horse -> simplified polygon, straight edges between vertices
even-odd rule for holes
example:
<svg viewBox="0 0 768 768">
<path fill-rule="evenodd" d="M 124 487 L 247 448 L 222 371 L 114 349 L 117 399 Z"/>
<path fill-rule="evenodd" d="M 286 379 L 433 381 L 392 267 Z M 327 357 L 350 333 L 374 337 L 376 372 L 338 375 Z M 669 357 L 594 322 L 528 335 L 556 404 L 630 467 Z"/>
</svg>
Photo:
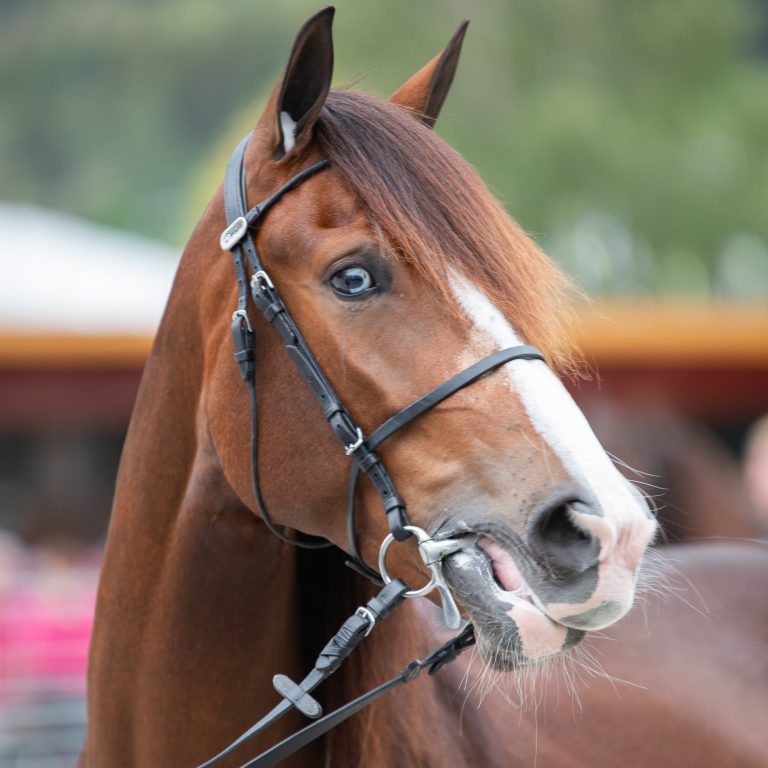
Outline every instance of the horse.
<svg viewBox="0 0 768 768">
<path fill-rule="evenodd" d="M 88 729 L 80 767 L 195 766 L 211 758 L 278 700 L 270 684 L 274 672 L 301 675 L 340 621 L 376 591 L 344 566 L 348 555 L 367 574 L 388 541 L 387 569 L 415 594 L 425 578 L 423 553 L 409 533 L 417 531 L 433 544 L 455 544 L 430 569 L 442 567 L 444 594 L 455 595 L 475 630 L 477 663 L 500 673 L 523 672 L 578 645 L 588 632 L 605 629 L 629 612 L 639 571 L 657 526 L 642 495 L 618 473 L 556 375 L 575 366 L 566 338 L 568 282 L 495 200 L 474 171 L 432 131 L 454 75 L 466 25 L 462 25 L 445 49 L 387 99 L 332 90 L 332 7 L 310 18 L 297 34 L 285 71 L 241 153 L 240 181 L 217 190 L 184 250 L 161 323 L 146 365 L 121 460 L 98 593 L 88 672 Z M 510 765 L 510 712 L 487 706 L 457 726 L 456 666 L 380 701 L 286 760 L 285 765 Z M 316 694 L 322 707 L 331 708 L 368 689 L 439 638 L 427 601 L 405 601 Z M 474 377 L 372 451 L 377 425 L 473 369 Z M 219 764 L 236 766 L 303 726 L 295 709 Z M 346 470 L 374 467 L 352 496 L 353 524 L 345 525 Z M 252 236 L 264 263 L 253 273 L 220 249 L 236 252 Z M 257 207 L 232 220 L 224 207 L 238 191 Z M 282 323 L 280 333 L 256 315 L 244 287 L 248 277 L 267 320 Z M 357 424 L 343 452 L 326 419 L 339 428 Z M 345 406 L 319 409 L 315 399 L 342 393 Z M 286 356 L 283 332 L 293 339 Z M 319 538 L 335 547 L 318 550 Z"/>
</svg>

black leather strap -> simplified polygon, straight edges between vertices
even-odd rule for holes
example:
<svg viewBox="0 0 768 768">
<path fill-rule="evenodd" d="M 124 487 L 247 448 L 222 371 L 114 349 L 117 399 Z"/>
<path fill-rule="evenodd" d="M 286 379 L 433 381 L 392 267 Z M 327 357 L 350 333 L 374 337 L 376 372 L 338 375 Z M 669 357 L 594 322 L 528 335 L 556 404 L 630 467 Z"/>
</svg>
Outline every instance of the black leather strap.
<svg viewBox="0 0 768 768">
<path fill-rule="evenodd" d="M 218 754 L 202 764 L 197 768 L 209 768 L 269 726 L 294 707 L 311 717 L 317 717 L 321 714 L 320 705 L 308 694 L 334 673 L 359 643 L 365 637 L 405 599 L 408 588 L 402 581 L 395 579 L 345 621 L 337 632 L 325 646 L 318 656 L 313 669 L 299 685 L 284 675 L 276 675 L 273 681 L 276 689 L 284 699 L 266 715 Z"/>
<path fill-rule="evenodd" d="M 387 420 L 367 440 L 324 374 L 263 265 L 249 229 L 259 224 L 267 212 L 287 193 L 311 176 L 329 166 L 325 159 L 301 171 L 259 204 L 247 211 L 244 159 L 249 135 L 238 144 L 228 162 L 224 187 L 226 215 L 229 227 L 234 227 L 233 240 L 221 243 L 232 251 L 238 283 L 238 306 L 233 316 L 232 333 L 236 361 L 249 389 L 252 426 L 252 479 L 257 506 L 268 528 L 282 540 L 309 548 L 328 546 L 327 542 L 310 537 L 302 538 L 287 535 L 272 523 L 260 492 L 258 477 L 256 397 L 254 375 L 254 339 L 247 314 L 248 294 L 244 256 L 252 272 L 250 296 L 267 321 L 274 326 L 285 343 L 287 354 L 309 385 L 321 405 L 325 417 L 348 453 L 355 455 L 348 485 L 347 527 L 354 568 L 376 582 L 377 573 L 363 562 L 356 539 L 354 513 L 357 477 L 361 470 L 368 476 L 381 499 L 391 533 L 399 542 L 407 538 L 409 521 L 404 500 L 400 497 L 388 472 L 375 450 L 379 443 L 426 411 L 489 371 L 515 358 L 544 359 L 534 347 L 522 346 L 500 351 L 477 363 L 440 385 Z"/>
<path fill-rule="evenodd" d="M 506 363 L 517 359 L 534 360 L 545 360 L 542 354 L 535 346 L 521 345 L 497 351 L 447 380 L 396 413 L 377 428 L 365 441 L 371 456 L 377 456 L 373 452 L 384 440 L 438 404 L 486 374 Z M 363 560 L 357 540 L 355 520 L 355 505 L 357 484 L 363 463 L 369 457 L 357 458 L 350 469 L 347 490 L 347 535 L 353 560 L 346 564 L 375 583 L 381 583 L 381 576 Z"/>
<path fill-rule="evenodd" d="M 400 685 L 406 684 L 417 678 L 425 667 L 429 667 L 429 675 L 434 674 L 446 664 L 454 660 L 465 650 L 472 646 L 475 641 L 472 624 L 468 624 L 463 631 L 421 660 L 417 659 L 409 663 L 396 676 L 331 713 L 316 720 L 301 730 L 293 734 L 252 760 L 244 764 L 241 768 L 270 768 L 326 733 L 369 705 L 389 691 Z"/>
<path fill-rule="evenodd" d="M 375 449 L 384 440 L 416 418 L 486 374 L 506 363 L 517 359 L 536 360 L 544 360 L 543 354 L 535 347 L 527 345 L 520 345 L 498 351 L 472 365 L 436 387 L 407 406 L 381 424 L 366 440 L 371 449 Z"/>
<path fill-rule="evenodd" d="M 243 173 L 241 169 L 244 155 L 250 136 L 250 132 L 239 143 L 229 158 L 224 183 L 224 200 L 226 220 L 228 224 L 243 214 L 245 197 Z M 239 247 L 231 250 L 236 273 L 238 293 L 238 299 L 237 310 L 242 311 L 247 310 L 248 291 L 247 272 L 243 259 L 243 249 Z"/>
<path fill-rule="evenodd" d="M 249 398 L 249 404 L 251 427 L 250 458 L 252 487 L 257 507 L 264 523 L 272 534 L 286 543 L 306 549 L 319 549 L 333 546 L 331 542 L 318 538 L 298 534 L 293 536 L 288 534 L 274 524 L 260 490 L 258 459 L 259 438 L 258 433 L 258 409 L 255 379 L 252 371 L 250 377 L 246 381 Z"/>
<path fill-rule="evenodd" d="M 259 271 L 261 264 L 253 241 L 246 230 L 246 235 L 232 245 L 231 250 L 236 275 L 238 296 L 237 307 L 232 317 L 231 331 L 235 360 L 248 389 L 251 427 L 250 455 L 252 487 L 258 511 L 270 532 L 284 542 L 307 549 L 317 549 L 332 546 L 330 542 L 320 538 L 297 535 L 290 535 L 275 525 L 271 518 L 260 490 L 258 462 L 258 406 L 255 382 L 255 338 L 247 311 L 249 294 L 247 260 L 252 270 Z M 228 160 L 224 184 L 224 199 L 226 219 L 229 225 L 242 216 L 252 223 L 287 192 L 312 173 L 322 169 L 327 163 L 316 165 L 296 176 L 258 206 L 248 212 L 246 184 L 243 159 L 250 137 L 249 133 L 239 143 Z"/>
<path fill-rule="evenodd" d="M 285 675 L 279 673 L 273 677 L 273 687 L 283 698 L 288 700 L 296 709 L 309 718 L 318 718 L 322 713 L 322 706 L 302 688 Z"/>
<path fill-rule="evenodd" d="M 247 211 L 246 192 L 243 161 L 249 137 L 244 137 L 229 159 L 224 187 L 226 217 L 229 225 L 242 218 L 249 224 L 231 247 L 238 283 L 238 306 L 233 316 L 232 333 L 236 359 L 242 376 L 249 388 L 252 417 L 252 456 L 257 452 L 257 424 L 255 384 L 253 375 L 254 341 L 246 311 L 248 300 L 244 256 L 252 272 L 250 295 L 255 305 L 276 329 L 285 343 L 287 354 L 309 385 L 321 405 L 325 417 L 347 450 L 361 442 L 362 433 L 321 369 L 271 280 L 261 261 L 249 228 L 257 225 L 265 214 L 287 193 L 312 175 L 328 167 L 328 162 L 323 160 L 301 171 L 261 203 Z M 404 502 L 398 494 L 387 470 L 376 456 L 362 444 L 358 446 L 360 463 L 380 495 L 391 533 L 400 541 L 409 536 L 405 528 L 409 524 Z M 290 536 L 276 527 L 272 522 L 260 493 L 257 458 L 252 459 L 252 473 L 254 494 L 258 508 L 269 529 L 281 540 L 307 548 L 329 546 L 327 542 L 310 537 Z"/>
</svg>

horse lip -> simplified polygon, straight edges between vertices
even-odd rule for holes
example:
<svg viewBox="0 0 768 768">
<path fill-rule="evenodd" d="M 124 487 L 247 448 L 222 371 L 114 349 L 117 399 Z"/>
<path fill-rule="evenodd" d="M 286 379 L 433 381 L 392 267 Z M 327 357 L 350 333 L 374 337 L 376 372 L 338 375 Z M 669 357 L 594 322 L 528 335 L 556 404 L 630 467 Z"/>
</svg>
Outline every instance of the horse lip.
<svg viewBox="0 0 768 768">
<path fill-rule="evenodd" d="M 462 520 L 453 520 L 438 527 L 432 534 L 432 540 L 439 545 L 440 542 L 461 541 L 463 546 L 451 545 L 451 549 L 456 546 L 454 550 L 446 553 L 441 559 L 446 560 L 462 552 L 466 554 L 480 552 L 489 562 L 493 586 L 507 594 L 514 594 L 521 591 L 509 592 L 504 589 L 493 567 L 493 558 L 479 543 L 484 539 L 489 540 L 500 547 L 508 551 L 508 547 L 496 536 L 490 530 L 479 530 L 472 527 Z M 524 587 L 526 591 L 530 592 L 528 585 L 524 582 Z"/>
<path fill-rule="evenodd" d="M 455 587 L 456 576 L 450 567 L 452 563 L 461 571 L 470 565 L 464 561 L 471 559 L 485 586 L 489 587 L 493 596 L 497 602 L 508 605 L 523 601 L 534 604 L 534 597 L 530 588 L 523 578 L 523 583 L 516 591 L 505 590 L 497 574 L 492 556 L 479 544 L 483 538 L 491 539 L 487 534 L 468 530 L 457 531 L 452 534 L 447 532 L 443 535 L 435 536 L 435 540 L 454 539 L 466 539 L 466 545 L 445 556 L 444 560 L 449 566 L 447 577 L 448 581 Z M 504 546 L 499 542 L 493 541 L 499 545 Z"/>
<path fill-rule="evenodd" d="M 506 613 L 512 606 L 509 601 L 504 601 L 502 591 L 495 581 L 491 559 L 477 544 L 484 534 L 473 533 L 466 536 L 467 546 L 445 557 L 444 575 L 452 590 L 464 603 L 471 620 L 479 631 L 478 638 L 478 647 L 486 663 L 500 671 L 508 671 L 536 663 L 526 658 L 516 635 L 516 629 Z M 509 646 L 498 645 L 494 639 L 506 633 L 509 640 Z M 469 560 L 462 564 L 462 559 Z"/>
<path fill-rule="evenodd" d="M 506 591 L 497 582 L 491 556 L 476 544 L 484 537 L 493 538 L 495 542 L 502 546 L 501 542 L 485 533 L 474 532 L 466 536 L 467 546 L 446 557 L 444 571 L 446 581 L 460 600 L 477 630 L 478 646 L 486 664 L 500 671 L 508 671 L 526 666 L 532 666 L 562 654 L 578 643 L 585 635 L 584 631 L 561 625 L 566 630 L 566 640 L 560 648 L 552 647 L 552 652 L 547 656 L 527 657 L 525 651 L 525 643 L 520 634 L 520 626 L 511 615 L 516 606 L 525 605 L 525 611 L 534 611 L 541 615 L 541 619 L 554 624 L 561 624 L 549 617 L 525 580 L 515 592 Z M 498 638 L 506 638 L 506 642 L 500 642 Z"/>
</svg>

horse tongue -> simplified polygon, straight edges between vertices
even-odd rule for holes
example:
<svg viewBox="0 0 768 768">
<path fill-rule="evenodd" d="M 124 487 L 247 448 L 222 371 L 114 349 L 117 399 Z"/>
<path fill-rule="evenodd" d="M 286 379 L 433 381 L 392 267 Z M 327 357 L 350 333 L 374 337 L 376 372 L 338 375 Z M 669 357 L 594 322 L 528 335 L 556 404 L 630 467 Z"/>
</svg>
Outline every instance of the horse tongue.
<svg viewBox="0 0 768 768">
<path fill-rule="evenodd" d="M 484 536 L 476 545 L 485 552 L 491 560 L 495 576 L 502 588 L 506 591 L 514 593 L 527 586 L 523 576 L 510 554 L 500 544 Z"/>
</svg>

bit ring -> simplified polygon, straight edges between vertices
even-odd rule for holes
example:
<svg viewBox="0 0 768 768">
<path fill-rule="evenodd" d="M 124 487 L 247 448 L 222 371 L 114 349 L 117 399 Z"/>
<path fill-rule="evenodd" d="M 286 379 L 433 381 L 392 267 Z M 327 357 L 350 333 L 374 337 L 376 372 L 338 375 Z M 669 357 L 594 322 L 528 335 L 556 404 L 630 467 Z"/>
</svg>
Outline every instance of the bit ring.
<svg viewBox="0 0 768 768">
<path fill-rule="evenodd" d="M 389 584 L 392 580 L 386 568 L 386 555 L 389 547 L 395 539 L 392 533 L 389 533 L 383 541 L 380 549 L 378 561 L 379 571 L 385 584 Z M 438 576 L 435 569 L 430 563 L 429 567 L 431 574 L 431 578 L 428 583 L 419 589 L 415 590 L 410 590 L 405 593 L 405 597 L 412 598 L 426 595 L 436 587 Z M 414 535 L 420 544 L 433 538 L 428 533 L 421 528 L 411 525 L 405 525 L 404 529 Z"/>
</svg>

